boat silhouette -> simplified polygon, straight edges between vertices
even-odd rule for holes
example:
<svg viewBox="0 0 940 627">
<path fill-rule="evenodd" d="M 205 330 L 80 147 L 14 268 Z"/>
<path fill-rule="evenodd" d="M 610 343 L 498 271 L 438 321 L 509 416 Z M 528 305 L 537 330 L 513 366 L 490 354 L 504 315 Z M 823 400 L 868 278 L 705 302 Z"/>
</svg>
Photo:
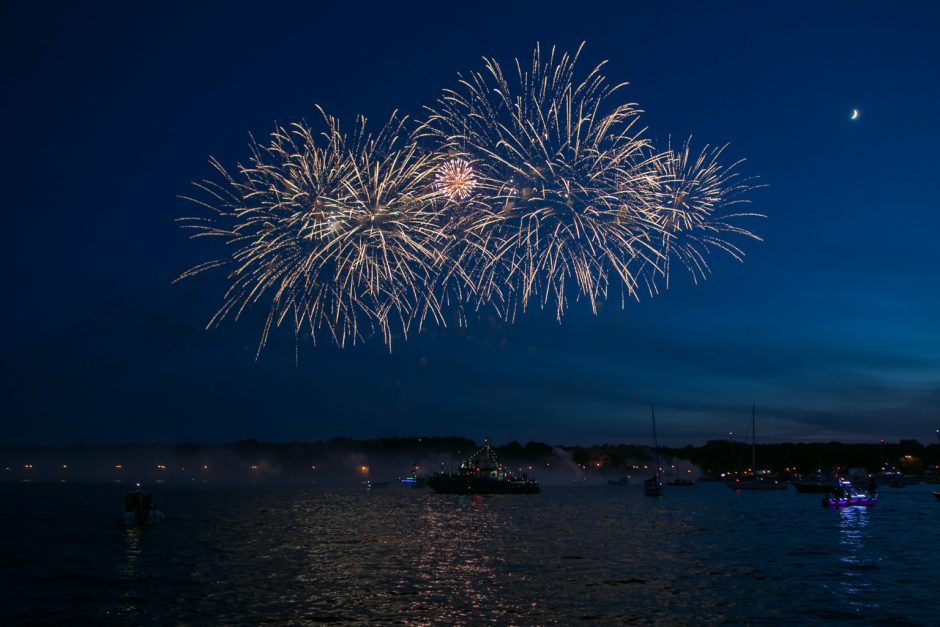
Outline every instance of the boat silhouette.
<svg viewBox="0 0 940 627">
<path fill-rule="evenodd" d="M 541 491 L 538 481 L 525 475 L 518 477 L 512 474 L 496 457 L 495 452 L 488 441 L 462 463 L 456 472 L 440 472 L 428 478 L 427 485 L 437 493 L 452 494 L 532 494 Z"/>
</svg>

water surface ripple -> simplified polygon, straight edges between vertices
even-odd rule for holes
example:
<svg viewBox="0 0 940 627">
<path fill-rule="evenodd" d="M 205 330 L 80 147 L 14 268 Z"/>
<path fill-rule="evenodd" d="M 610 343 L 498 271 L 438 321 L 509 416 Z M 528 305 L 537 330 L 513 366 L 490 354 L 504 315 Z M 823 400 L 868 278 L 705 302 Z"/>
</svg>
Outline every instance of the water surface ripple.
<svg viewBox="0 0 940 627">
<path fill-rule="evenodd" d="M 0 623 L 172 624 L 347 623 L 469 624 L 672 623 L 930 624 L 939 590 L 937 533 L 940 507 L 926 486 L 884 491 L 876 508 L 831 511 L 820 508 L 819 497 L 788 492 L 735 493 L 719 483 L 669 489 L 663 499 L 643 498 L 640 487 L 544 487 L 541 495 L 462 497 L 392 487 L 382 490 L 275 487 L 156 486 L 155 494 L 168 519 L 153 527 L 125 529 L 119 521 L 121 486 L 0 484 L 0 571 L 3 581 Z"/>
</svg>

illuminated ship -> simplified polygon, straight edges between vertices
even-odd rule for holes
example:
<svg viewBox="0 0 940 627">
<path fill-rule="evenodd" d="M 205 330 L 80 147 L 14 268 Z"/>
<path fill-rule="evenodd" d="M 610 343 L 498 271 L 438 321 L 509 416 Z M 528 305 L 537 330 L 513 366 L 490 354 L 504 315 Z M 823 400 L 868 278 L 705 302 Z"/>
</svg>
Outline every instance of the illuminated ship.
<svg viewBox="0 0 940 627">
<path fill-rule="evenodd" d="M 430 477 L 426 484 L 438 493 L 451 494 L 532 494 L 541 492 L 538 481 L 525 475 L 521 477 L 514 476 L 503 464 L 499 463 L 489 442 L 485 440 L 484 445 L 462 463 L 456 472 L 440 472 Z"/>
</svg>

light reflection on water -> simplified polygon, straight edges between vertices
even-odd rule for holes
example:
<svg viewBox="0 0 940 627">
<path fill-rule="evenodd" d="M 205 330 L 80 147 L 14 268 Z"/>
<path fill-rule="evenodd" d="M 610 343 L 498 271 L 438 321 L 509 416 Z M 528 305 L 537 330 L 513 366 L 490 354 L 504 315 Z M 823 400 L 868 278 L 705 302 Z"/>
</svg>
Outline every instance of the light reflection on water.
<svg viewBox="0 0 940 627">
<path fill-rule="evenodd" d="M 432 612 L 442 621 L 453 623 L 469 620 L 471 615 L 485 607 L 496 616 L 506 613 L 505 603 L 511 599 L 499 594 L 500 587 L 512 584 L 499 574 L 501 557 L 494 540 L 511 532 L 508 528 L 512 521 L 493 506 L 490 498 L 479 496 L 442 496 L 425 500 L 422 513 L 423 533 L 414 540 L 420 547 L 416 554 L 416 576 L 419 581 L 415 596 L 409 604 L 409 614 L 417 617 Z M 442 497 L 451 507 L 440 508 Z"/>
<path fill-rule="evenodd" d="M 122 592 L 122 602 L 118 612 L 119 616 L 129 622 L 136 622 L 138 617 L 137 610 L 139 603 L 139 598 L 136 587 L 140 577 L 137 566 L 143 549 L 141 540 L 144 529 L 136 527 L 129 527 L 124 531 L 125 551 L 125 559 L 118 566 L 118 575 L 130 583 Z"/>
<path fill-rule="evenodd" d="M 873 585 L 870 579 L 865 576 L 865 571 L 873 566 L 872 558 L 866 547 L 867 534 L 866 530 L 869 520 L 869 511 L 867 507 L 846 507 L 838 510 L 840 521 L 839 525 L 840 561 L 843 566 L 838 592 L 847 596 L 846 603 L 859 614 L 867 608 L 874 608 L 878 605 L 872 597 Z"/>
<path fill-rule="evenodd" d="M 678 623 L 837 622 L 862 618 L 927 625 L 923 613 L 936 591 L 931 574 L 940 558 L 933 533 L 939 510 L 927 491 L 928 507 L 918 501 L 917 490 L 885 495 L 876 508 L 820 509 L 818 499 L 789 493 L 736 493 L 719 484 L 668 491 L 663 499 L 643 498 L 641 488 L 546 487 L 541 495 L 476 497 L 446 496 L 418 490 L 313 490 L 302 488 L 159 488 L 166 521 L 143 529 L 125 529 L 119 521 L 121 488 L 72 485 L 52 488 L 35 485 L 0 487 L 0 501 L 10 508 L 0 519 L 0 546 L 10 602 L 0 605 L 0 624 L 19 624 L 40 611 L 50 622 L 211 624 L 280 621 L 298 625 L 342 621 L 459 624 L 541 624 L 651 622 Z M 70 519 L 41 514 L 49 501 L 76 512 Z M 41 512 L 25 519 L 17 512 Z"/>
</svg>

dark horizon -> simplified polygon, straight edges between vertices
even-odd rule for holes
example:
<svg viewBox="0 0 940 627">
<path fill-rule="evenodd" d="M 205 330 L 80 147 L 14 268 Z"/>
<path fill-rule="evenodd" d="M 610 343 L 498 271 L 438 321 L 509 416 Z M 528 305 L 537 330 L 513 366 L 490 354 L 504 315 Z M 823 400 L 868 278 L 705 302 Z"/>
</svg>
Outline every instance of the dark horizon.
<svg viewBox="0 0 940 627">
<path fill-rule="evenodd" d="M 361 485 L 364 480 L 389 481 L 410 474 L 426 477 L 455 468 L 481 447 L 481 442 L 454 436 L 360 440 L 340 438 L 317 442 L 266 443 L 250 440 L 221 444 L 135 444 L 16 447 L 0 447 L 0 482 L 94 482 L 152 484 L 232 484 Z M 865 444 L 832 442 L 812 444 L 800 443 L 750 444 L 742 441 L 714 440 L 699 446 L 653 448 L 650 444 L 598 443 L 588 446 L 538 442 L 489 442 L 497 459 L 512 471 L 532 477 L 547 485 L 604 485 L 608 479 L 625 475 L 641 476 L 658 458 L 666 475 L 715 480 L 746 471 L 753 453 L 761 468 L 783 480 L 797 480 L 819 472 L 848 473 L 863 469 L 872 474 L 895 473 L 934 481 L 940 471 L 940 441 L 927 446 L 907 438 L 896 443 Z"/>
<path fill-rule="evenodd" d="M 12 271 L 11 306 L 1 308 L 8 339 L 0 349 L 5 416 L 0 446 L 31 442 L 307 440 L 452 432 L 474 439 L 643 443 L 650 439 L 650 407 L 655 404 L 660 442 L 683 444 L 746 434 L 755 402 L 758 442 L 916 440 L 931 443 L 940 424 L 940 246 L 940 191 L 932 184 L 940 129 L 934 110 L 939 94 L 940 44 L 934 33 L 940 7 L 909 2 L 766 5 L 730 1 L 716 5 L 681 3 L 660 7 L 635 4 L 572 12 L 564 4 L 421 5 L 373 8 L 302 5 L 273 10 L 253 4 L 38 6 L 12 2 L 0 9 L 10 95 L 3 105 L 9 136 L 5 213 L 13 229 L 3 260 Z M 266 311 L 262 305 L 214 330 L 204 330 L 227 285 L 223 271 L 171 284 L 178 275 L 211 255 L 174 222 L 198 209 L 178 197 L 192 193 L 191 182 L 211 177 L 210 154 L 228 167 L 248 161 L 250 135 L 262 140 L 279 124 L 317 120 L 316 103 L 349 126 L 358 112 L 376 123 L 395 109 L 413 117 L 486 57 L 528 59 L 536 42 L 573 52 L 583 40 L 582 73 L 607 59 L 604 74 L 645 111 L 639 121 L 656 143 L 693 137 L 695 147 L 729 145 L 725 157 L 764 187 L 750 194 L 753 209 L 768 216 L 753 227 L 765 240 L 746 244 L 744 264 L 716 252 L 708 258 L 714 273 L 700 284 L 676 274 L 667 292 L 622 306 L 614 296 L 593 316 L 587 303 L 573 299 L 563 324 L 557 324 L 551 304 L 507 324 L 484 310 L 467 322 L 396 335 L 391 353 L 377 340 L 341 349 L 277 328 L 259 360 L 254 359 Z"/>
</svg>

